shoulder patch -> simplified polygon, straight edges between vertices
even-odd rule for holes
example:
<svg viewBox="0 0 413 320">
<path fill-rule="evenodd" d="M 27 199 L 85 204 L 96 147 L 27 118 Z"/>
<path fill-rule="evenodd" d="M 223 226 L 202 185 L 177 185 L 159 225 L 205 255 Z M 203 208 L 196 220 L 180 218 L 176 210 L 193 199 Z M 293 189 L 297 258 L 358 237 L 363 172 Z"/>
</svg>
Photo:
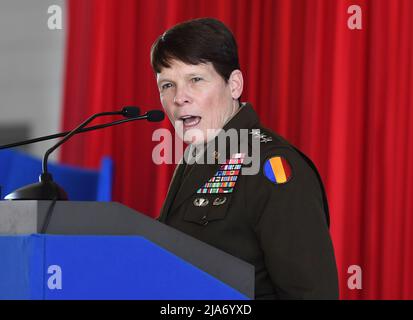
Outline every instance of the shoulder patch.
<svg viewBox="0 0 413 320">
<path fill-rule="evenodd" d="M 291 179 L 292 175 L 292 171 L 290 166 L 288 162 L 284 157 L 280 156 L 273 156 L 265 161 L 263 169 L 265 175 L 267 179 L 276 184 L 282 184 L 287 182 Z"/>
</svg>

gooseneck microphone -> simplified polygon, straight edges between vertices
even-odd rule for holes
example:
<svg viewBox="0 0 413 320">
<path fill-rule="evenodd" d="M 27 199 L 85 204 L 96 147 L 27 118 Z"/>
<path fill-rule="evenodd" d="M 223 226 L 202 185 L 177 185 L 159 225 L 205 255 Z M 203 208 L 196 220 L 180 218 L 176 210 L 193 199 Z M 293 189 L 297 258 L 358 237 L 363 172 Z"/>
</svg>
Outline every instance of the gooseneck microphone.
<svg viewBox="0 0 413 320">
<path fill-rule="evenodd" d="M 93 115 L 86 120 L 77 127 L 71 131 L 61 140 L 53 146 L 47 150 L 43 158 L 42 165 L 43 172 L 42 174 L 46 176 L 50 176 L 48 173 L 48 169 L 47 164 L 50 154 L 58 148 L 69 139 L 97 117 L 115 115 L 122 115 L 125 117 L 130 118 L 135 117 L 139 115 L 139 110 L 135 107 L 124 107 L 121 111 L 105 112 L 98 113 Z"/>
<path fill-rule="evenodd" d="M 150 110 L 152 111 L 148 111 L 146 115 L 147 115 L 147 120 L 151 122 L 158 122 L 164 120 L 164 112 L 160 110 Z"/>
<path fill-rule="evenodd" d="M 121 111 L 105 112 L 98 113 L 93 115 L 87 119 L 77 127 L 69 132 L 65 132 L 64 138 L 47 150 L 43 158 L 42 165 L 42 172 L 39 178 L 39 182 L 18 189 L 6 196 L 5 199 L 10 200 L 68 200 L 67 193 L 57 184 L 53 180 L 52 176 L 48 171 L 48 159 L 51 153 L 53 152 L 68 140 L 74 135 L 81 132 L 93 130 L 130 121 L 146 119 L 149 121 L 155 122 L 163 120 L 164 116 L 163 111 L 159 110 L 152 110 L 143 115 L 139 115 L 140 112 L 138 107 L 128 106 L 130 107 L 124 107 Z M 93 127 L 85 128 L 91 121 L 98 117 L 110 115 L 121 115 L 127 118 L 110 123 Z M 29 140 L 30 141 L 36 140 L 35 142 L 54 138 L 58 135 L 53 135 L 45 137 Z M 22 141 L 23 142 L 11 144 L 14 146 L 26 144 L 32 142 Z M 10 145 L 0 147 L 1 150 L 12 145 Z"/>
</svg>

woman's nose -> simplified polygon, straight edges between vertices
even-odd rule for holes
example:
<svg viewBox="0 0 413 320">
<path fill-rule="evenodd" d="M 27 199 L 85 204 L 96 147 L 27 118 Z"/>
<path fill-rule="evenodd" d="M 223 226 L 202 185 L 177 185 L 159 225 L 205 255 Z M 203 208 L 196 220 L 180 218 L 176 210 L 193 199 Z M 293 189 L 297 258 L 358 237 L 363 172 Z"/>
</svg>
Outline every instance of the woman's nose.
<svg viewBox="0 0 413 320">
<path fill-rule="evenodd" d="M 180 87 L 182 88 L 177 88 L 176 93 L 174 97 L 174 103 L 178 105 L 183 105 L 187 103 L 191 102 L 190 96 L 189 95 L 187 91 L 184 87 Z"/>
</svg>

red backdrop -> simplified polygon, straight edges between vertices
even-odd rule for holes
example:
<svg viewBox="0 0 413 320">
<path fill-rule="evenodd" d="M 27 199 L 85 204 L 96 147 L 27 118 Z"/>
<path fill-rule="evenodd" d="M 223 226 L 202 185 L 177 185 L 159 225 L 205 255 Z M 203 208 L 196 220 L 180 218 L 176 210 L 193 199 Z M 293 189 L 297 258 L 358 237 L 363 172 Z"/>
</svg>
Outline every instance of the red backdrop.
<svg viewBox="0 0 413 320">
<path fill-rule="evenodd" d="M 312 158 L 324 179 L 331 209 L 331 229 L 340 276 L 341 297 L 347 299 L 413 299 L 413 218 L 413 173 L 411 163 L 413 159 L 412 137 L 413 104 L 410 92 L 413 88 L 412 72 L 413 68 L 413 1 L 409 0 L 307 0 L 262 0 L 154 0 L 150 1 L 108 0 L 69 0 L 68 5 L 68 34 L 63 129 L 70 129 L 94 112 L 117 109 L 125 105 L 140 105 L 145 110 L 161 107 L 154 78 L 149 61 L 150 46 L 159 34 L 176 23 L 192 18 L 210 16 L 223 20 L 233 31 L 238 41 L 242 68 L 247 83 L 242 100 L 252 102 L 265 124 L 288 139 Z M 153 129 L 162 127 L 171 128 L 167 120 L 159 124 L 137 122 L 76 137 L 62 148 L 62 158 L 64 162 L 96 168 L 102 155 L 112 155 L 116 168 L 114 199 L 154 217 L 158 215 L 175 165 L 153 165 L 151 153 L 156 143 L 151 141 Z M 347 8 L 354 3 L 362 8 L 362 30 L 349 30 Z M 362 289 L 348 289 L 348 268 L 353 264 L 362 268 Z"/>
</svg>

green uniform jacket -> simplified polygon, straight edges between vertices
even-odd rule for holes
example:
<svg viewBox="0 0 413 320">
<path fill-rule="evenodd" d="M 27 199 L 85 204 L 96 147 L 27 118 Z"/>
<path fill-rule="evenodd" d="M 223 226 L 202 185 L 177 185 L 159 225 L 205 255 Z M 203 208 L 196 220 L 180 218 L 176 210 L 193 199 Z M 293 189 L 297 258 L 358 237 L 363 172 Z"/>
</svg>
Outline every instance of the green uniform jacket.
<svg viewBox="0 0 413 320">
<path fill-rule="evenodd" d="M 202 164 L 197 163 L 189 165 L 183 160 L 176 168 L 159 219 L 164 223 L 243 260 L 255 266 L 255 299 L 338 299 L 338 279 L 333 247 L 329 232 L 329 216 L 327 200 L 321 179 L 313 163 L 302 153 L 282 138 L 262 126 L 257 115 L 250 104 L 245 104 L 239 111 L 224 127 L 224 132 L 230 129 L 249 129 L 248 152 L 254 155 L 252 139 L 259 139 L 259 153 L 252 158 L 259 161 L 259 172 L 254 175 L 244 175 L 240 173 L 230 189 L 227 184 L 207 184 L 223 168 L 222 163 Z M 284 165 L 284 176 L 279 180 L 279 173 L 273 170 L 280 159 Z M 227 150 L 226 159 L 234 158 Z M 215 153 L 216 158 L 221 157 L 220 153 Z"/>
</svg>

